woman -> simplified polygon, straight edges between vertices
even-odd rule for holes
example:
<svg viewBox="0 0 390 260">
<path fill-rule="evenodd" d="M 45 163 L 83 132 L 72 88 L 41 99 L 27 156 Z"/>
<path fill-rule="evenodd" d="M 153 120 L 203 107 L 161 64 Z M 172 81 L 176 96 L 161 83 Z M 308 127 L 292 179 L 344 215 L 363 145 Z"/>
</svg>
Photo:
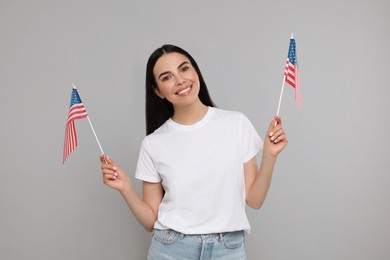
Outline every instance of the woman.
<svg viewBox="0 0 390 260">
<path fill-rule="evenodd" d="M 105 155 L 101 156 L 104 183 L 121 193 L 135 217 L 147 231 L 153 231 L 153 237 L 147 259 L 246 259 L 244 238 L 250 227 L 245 211 L 245 204 L 258 210 L 262 205 L 270 186 L 273 169 L 277 156 L 288 143 L 279 117 L 275 117 L 270 124 L 264 142 L 260 138 L 249 120 L 241 113 L 215 108 L 197 64 L 190 54 L 177 46 L 165 45 L 156 50 L 149 58 L 146 73 L 146 111 L 147 135 L 142 143 L 135 175 L 138 179 L 142 180 L 142 198 L 138 195 L 129 177 L 115 162 Z M 256 155 L 263 148 L 262 163 L 257 167 Z"/>
</svg>

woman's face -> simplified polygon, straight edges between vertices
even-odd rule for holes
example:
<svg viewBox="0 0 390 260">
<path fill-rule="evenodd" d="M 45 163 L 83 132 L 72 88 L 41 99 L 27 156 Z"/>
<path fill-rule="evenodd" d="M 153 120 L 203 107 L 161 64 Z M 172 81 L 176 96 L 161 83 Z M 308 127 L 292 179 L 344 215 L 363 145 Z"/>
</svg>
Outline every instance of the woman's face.
<svg viewBox="0 0 390 260">
<path fill-rule="evenodd" d="M 175 106 L 189 105 L 198 99 L 198 96 L 200 88 L 199 78 L 197 73 L 187 57 L 177 52 L 173 52 L 171 53 L 165 54 L 158 59 L 154 67 L 153 72 L 157 86 L 155 91 L 158 96 L 163 99 L 165 98 Z"/>
</svg>

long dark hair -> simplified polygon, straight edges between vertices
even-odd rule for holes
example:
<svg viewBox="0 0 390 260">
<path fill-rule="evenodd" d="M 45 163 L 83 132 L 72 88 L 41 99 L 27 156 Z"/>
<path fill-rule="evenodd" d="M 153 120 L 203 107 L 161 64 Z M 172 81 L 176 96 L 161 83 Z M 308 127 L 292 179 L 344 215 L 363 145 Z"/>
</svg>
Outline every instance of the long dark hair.
<svg viewBox="0 0 390 260">
<path fill-rule="evenodd" d="M 179 47 L 172 45 L 166 44 L 159 48 L 154 51 L 149 58 L 146 69 L 146 105 L 145 109 L 146 117 L 146 134 L 148 135 L 154 132 L 158 128 L 167 120 L 172 116 L 174 111 L 173 106 L 169 101 L 165 99 L 160 99 L 155 92 L 157 85 L 153 72 L 154 67 L 158 59 L 165 54 L 175 52 L 179 53 L 187 57 L 197 73 L 199 78 L 200 86 L 199 97 L 202 103 L 207 106 L 215 107 L 215 105 L 211 99 L 205 82 L 198 66 L 196 62 L 190 54 L 184 50 Z"/>
</svg>

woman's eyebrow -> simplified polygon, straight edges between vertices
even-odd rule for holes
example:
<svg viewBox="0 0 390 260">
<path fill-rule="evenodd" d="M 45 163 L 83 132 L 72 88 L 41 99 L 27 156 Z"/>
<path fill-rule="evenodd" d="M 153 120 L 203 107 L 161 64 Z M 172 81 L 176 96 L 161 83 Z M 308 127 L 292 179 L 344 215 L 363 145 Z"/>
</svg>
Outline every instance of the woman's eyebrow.
<svg viewBox="0 0 390 260">
<path fill-rule="evenodd" d="M 178 67 L 179 70 L 182 66 L 183 66 L 187 64 L 189 64 L 189 62 L 187 61 L 185 61 L 181 63 Z"/>
<path fill-rule="evenodd" d="M 185 61 L 181 63 L 178 67 L 179 70 L 182 66 L 183 66 L 187 64 L 189 64 L 189 62 L 187 61 Z M 159 78 L 163 77 L 161 76 L 171 73 L 168 71 L 161 73 L 158 78 Z"/>
<path fill-rule="evenodd" d="M 161 73 L 158 78 L 161 78 L 163 75 L 171 73 L 168 71 Z"/>
</svg>

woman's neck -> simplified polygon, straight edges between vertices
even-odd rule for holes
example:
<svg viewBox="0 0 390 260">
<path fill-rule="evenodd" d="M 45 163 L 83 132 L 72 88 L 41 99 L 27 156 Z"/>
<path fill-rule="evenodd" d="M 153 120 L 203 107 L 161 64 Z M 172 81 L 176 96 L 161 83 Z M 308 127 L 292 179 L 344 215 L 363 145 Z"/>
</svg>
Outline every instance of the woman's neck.
<svg viewBox="0 0 390 260">
<path fill-rule="evenodd" d="M 193 104 L 186 106 L 181 106 L 177 107 L 177 105 L 174 109 L 174 113 L 172 117 L 172 120 L 179 124 L 186 125 L 191 125 L 196 123 L 200 121 L 206 114 L 208 110 L 208 106 L 204 105 L 199 99 L 199 102 L 194 102 Z"/>
</svg>

